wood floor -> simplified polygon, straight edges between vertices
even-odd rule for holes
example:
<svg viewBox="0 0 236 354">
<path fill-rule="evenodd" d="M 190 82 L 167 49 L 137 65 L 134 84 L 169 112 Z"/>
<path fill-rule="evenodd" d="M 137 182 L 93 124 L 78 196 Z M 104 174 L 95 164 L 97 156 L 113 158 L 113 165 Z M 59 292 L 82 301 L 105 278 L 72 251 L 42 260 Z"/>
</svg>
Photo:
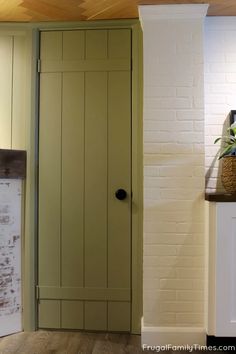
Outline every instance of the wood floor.
<svg viewBox="0 0 236 354">
<path fill-rule="evenodd" d="M 21 354 L 134 354 L 147 353 L 147 351 L 143 352 L 140 343 L 140 336 L 121 334 L 110 334 L 74 332 L 37 331 L 30 333 L 25 332 L 5 337 L 0 339 L 0 354 L 8 354 L 12 353 Z"/>
<path fill-rule="evenodd" d="M 158 351 L 142 351 L 141 346 L 141 340 L 140 336 L 123 334 L 90 333 L 81 332 L 45 331 L 41 330 L 36 332 L 27 332 L 11 335 L 6 337 L 0 338 L 0 354 L 9 354 L 13 353 L 18 354 L 130 354 L 155 353 Z M 172 351 L 161 351 L 162 354 L 186 354 L 190 352 L 176 350 Z M 227 351 L 214 351 L 214 354 L 227 353 Z M 202 353 L 202 351 L 194 351 L 194 353 Z M 212 353 L 212 351 L 204 351 L 204 353 Z"/>
</svg>

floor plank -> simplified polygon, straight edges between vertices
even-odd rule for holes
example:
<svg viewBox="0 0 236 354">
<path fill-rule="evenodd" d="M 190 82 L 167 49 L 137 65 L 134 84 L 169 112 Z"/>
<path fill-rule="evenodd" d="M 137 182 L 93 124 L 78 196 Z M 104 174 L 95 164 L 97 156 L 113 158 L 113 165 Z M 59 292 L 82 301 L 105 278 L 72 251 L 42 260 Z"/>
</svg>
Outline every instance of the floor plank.
<svg viewBox="0 0 236 354">
<path fill-rule="evenodd" d="M 27 332 L 11 335 L 6 337 L 0 338 L 0 354 L 9 354 L 13 353 L 18 354 L 138 354 L 142 353 L 140 336 L 121 334 L 93 333 L 60 331 L 45 331 L 41 330 L 36 332 Z"/>
<path fill-rule="evenodd" d="M 4 351 L 6 351 L 10 353 L 16 353 L 26 340 L 28 336 L 28 334 L 26 333 L 19 333 L 13 335 L 0 338 L 0 352 L 1 354 L 5 354 Z"/>
</svg>

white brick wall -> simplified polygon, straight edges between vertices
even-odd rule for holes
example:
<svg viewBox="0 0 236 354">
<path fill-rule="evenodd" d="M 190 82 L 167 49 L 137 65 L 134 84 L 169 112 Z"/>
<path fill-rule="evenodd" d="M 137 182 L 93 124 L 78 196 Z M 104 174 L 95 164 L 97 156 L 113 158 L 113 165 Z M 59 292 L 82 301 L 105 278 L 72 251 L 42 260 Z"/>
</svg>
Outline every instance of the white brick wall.
<svg viewBox="0 0 236 354">
<path fill-rule="evenodd" d="M 204 187 L 205 180 L 204 173 L 204 130 L 203 45 L 202 19 L 162 19 L 143 22 L 144 44 L 144 191 L 144 326 L 151 327 L 203 327 L 204 323 Z"/>
<path fill-rule="evenodd" d="M 221 164 L 216 157 L 220 145 L 213 145 L 215 138 L 222 135 L 223 129 L 229 125 L 228 115 L 231 110 L 236 109 L 236 17 L 217 17 L 213 18 L 207 17 L 205 25 L 205 108 L 206 112 L 205 119 L 205 135 L 206 157 L 205 161 L 206 167 L 206 185 L 208 191 L 219 191 L 223 190 L 220 178 L 221 170 Z"/>
</svg>

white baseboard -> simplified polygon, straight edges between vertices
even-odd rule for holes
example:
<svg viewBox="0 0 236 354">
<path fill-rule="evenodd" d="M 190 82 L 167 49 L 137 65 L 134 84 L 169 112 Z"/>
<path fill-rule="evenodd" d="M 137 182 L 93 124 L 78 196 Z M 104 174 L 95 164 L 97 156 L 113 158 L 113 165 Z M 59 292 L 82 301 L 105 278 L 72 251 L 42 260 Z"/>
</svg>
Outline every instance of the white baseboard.
<svg viewBox="0 0 236 354">
<path fill-rule="evenodd" d="M 146 345 L 153 346 L 164 346 L 168 344 L 174 346 L 187 346 L 187 345 L 191 346 L 195 344 L 198 345 L 206 345 L 206 331 L 204 328 L 186 327 L 146 327 L 142 325 L 142 329 L 141 336 L 142 346 Z"/>
</svg>

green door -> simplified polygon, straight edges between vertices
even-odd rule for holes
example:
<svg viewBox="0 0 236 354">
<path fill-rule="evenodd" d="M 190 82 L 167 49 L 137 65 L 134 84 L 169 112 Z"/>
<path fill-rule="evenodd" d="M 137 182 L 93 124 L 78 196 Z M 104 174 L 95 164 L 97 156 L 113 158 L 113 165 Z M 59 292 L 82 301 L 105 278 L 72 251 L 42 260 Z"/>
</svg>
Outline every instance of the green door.
<svg viewBox="0 0 236 354">
<path fill-rule="evenodd" d="M 40 59 L 41 63 L 40 76 L 40 118 L 39 141 L 39 229 L 38 252 L 38 327 L 43 328 L 51 328 L 120 331 L 130 331 L 131 311 L 131 70 L 131 31 L 127 29 L 102 30 L 46 31 L 41 33 Z M 127 193 L 126 199 L 118 200 L 115 194 L 118 189 L 124 189 Z"/>
</svg>

